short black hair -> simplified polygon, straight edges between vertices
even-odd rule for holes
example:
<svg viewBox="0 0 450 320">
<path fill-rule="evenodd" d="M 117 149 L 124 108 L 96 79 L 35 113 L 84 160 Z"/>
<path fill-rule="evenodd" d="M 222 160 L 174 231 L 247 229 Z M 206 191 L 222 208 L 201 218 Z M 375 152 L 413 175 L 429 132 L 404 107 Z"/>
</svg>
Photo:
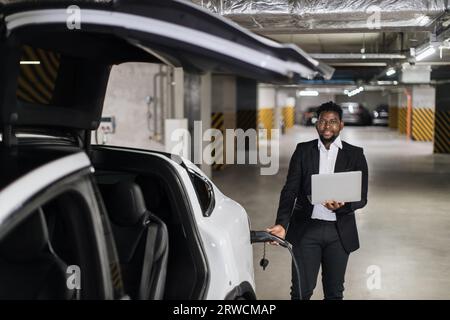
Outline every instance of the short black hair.
<svg viewBox="0 0 450 320">
<path fill-rule="evenodd" d="M 330 101 L 320 105 L 316 112 L 317 113 L 317 117 L 320 117 L 320 114 L 323 112 L 335 112 L 338 114 L 340 122 L 341 120 L 342 122 L 342 116 L 343 112 L 341 107 L 337 104 L 332 101 Z"/>
</svg>

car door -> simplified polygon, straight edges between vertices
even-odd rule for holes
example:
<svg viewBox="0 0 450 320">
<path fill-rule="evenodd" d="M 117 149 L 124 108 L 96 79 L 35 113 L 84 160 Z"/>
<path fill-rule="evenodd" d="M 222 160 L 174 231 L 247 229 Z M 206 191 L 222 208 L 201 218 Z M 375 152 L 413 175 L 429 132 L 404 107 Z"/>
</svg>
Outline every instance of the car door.
<svg viewBox="0 0 450 320">
<path fill-rule="evenodd" d="M 208 286 L 210 269 L 207 254 L 204 247 L 204 242 L 199 231 L 197 216 L 202 216 L 202 211 L 189 177 L 182 161 L 173 161 L 177 157 L 169 154 L 122 147 L 93 145 L 91 155 L 92 162 L 96 170 L 96 180 L 100 190 L 106 190 L 123 181 L 133 181 L 142 191 L 148 210 L 160 218 L 168 228 L 168 251 L 169 255 L 165 291 L 165 299 L 205 299 L 208 293 Z M 106 203 L 110 197 L 103 193 Z"/>
<path fill-rule="evenodd" d="M 93 185 L 90 161 L 84 153 L 80 152 L 43 163 L 6 185 L 0 192 L 0 275 L 2 286 L 0 286 L 0 299 L 108 299 L 119 298 L 123 295 L 120 277 L 112 242 L 109 236 L 109 229 Z M 37 159 L 41 151 L 33 150 L 34 155 Z M 23 164 L 27 161 L 24 157 L 16 160 Z"/>
</svg>

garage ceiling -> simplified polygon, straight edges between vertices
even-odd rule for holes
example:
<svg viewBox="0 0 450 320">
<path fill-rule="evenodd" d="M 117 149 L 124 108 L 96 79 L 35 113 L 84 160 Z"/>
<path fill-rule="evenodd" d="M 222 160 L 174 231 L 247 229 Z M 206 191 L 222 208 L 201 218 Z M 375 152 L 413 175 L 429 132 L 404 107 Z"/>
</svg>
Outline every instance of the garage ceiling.
<svg viewBox="0 0 450 320">
<path fill-rule="evenodd" d="M 411 59 L 411 48 L 419 49 L 436 39 L 442 42 L 444 38 L 450 38 L 450 15 L 446 12 L 450 5 L 446 0 L 407 0 L 403 1 L 383 0 L 355 0 L 351 1 L 327 0 L 193 0 L 193 2 L 227 18 L 254 32 L 282 43 L 294 43 L 313 56 L 336 68 L 336 72 L 331 82 L 340 82 L 345 81 L 358 83 L 367 82 L 378 77 L 388 67 L 393 66 L 397 67 Z M 438 74 L 438 79 L 449 78 L 450 50 L 444 50 L 441 58 L 438 52 L 423 61 L 432 63 L 432 78 Z"/>
</svg>

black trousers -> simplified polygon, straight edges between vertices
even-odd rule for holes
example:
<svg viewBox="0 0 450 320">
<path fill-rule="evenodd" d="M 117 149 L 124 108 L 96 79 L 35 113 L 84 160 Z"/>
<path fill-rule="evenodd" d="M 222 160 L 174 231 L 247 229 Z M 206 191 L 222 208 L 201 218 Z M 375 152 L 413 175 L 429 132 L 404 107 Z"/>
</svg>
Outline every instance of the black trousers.
<svg viewBox="0 0 450 320">
<path fill-rule="evenodd" d="M 294 246 L 293 250 L 295 258 L 300 270 L 300 274 L 302 298 L 306 300 L 310 299 L 316 284 L 320 265 L 322 265 L 322 281 L 324 298 L 328 300 L 338 300 L 343 299 L 344 284 L 345 272 L 349 255 L 344 249 L 340 240 L 335 222 L 312 219 L 307 228 L 298 246 Z M 297 275 L 295 271 L 294 265 L 292 262 L 292 275 L 291 298 L 299 300 Z"/>
</svg>

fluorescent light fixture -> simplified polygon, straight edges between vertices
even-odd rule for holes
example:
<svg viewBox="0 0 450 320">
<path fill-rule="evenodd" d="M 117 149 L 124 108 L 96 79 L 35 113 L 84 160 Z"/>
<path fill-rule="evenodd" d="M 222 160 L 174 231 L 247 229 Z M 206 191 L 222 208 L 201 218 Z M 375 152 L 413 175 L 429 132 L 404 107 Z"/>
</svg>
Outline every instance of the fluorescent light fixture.
<svg viewBox="0 0 450 320">
<path fill-rule="evenodd" d="M 351 97 L 363 91 L 365 89 L 361 86 L 347 93 L 348 96 Z"/>
<path fill-rule="evenodd" d="M 20 64 L 23 65 L 39 65 L 40 63 L 40 61 L 20 61 Z"/>
<path fill-rule="evenodd" d="M 397 71 L 393 68 L 389 68 L 386 73 L 387 76 L 391 76 L 395 74 L 396 72 Z"/>
<path fill-rule="evenodd" d="M 429 47 L 417 55 L 415 59 L 417 60 L 415 61 L 420 61 L 426 58 L 435 53 L 436 49 L 435 48 L 430 46 L 431 47 Z"/>
<path fill-rule="evenodd" d="M 300 96 L 318 96 L 319 94 L 319 92 L 315 90 L 301 90 L 299 93 Z"/>
<path fill-rule="evenodd" d="M 428 25 L 431 20 L 428 16 L 424 15 L 423 15 L 419 18 L 419 22 L 420 26 L 424 26 Z"/>
<path fill-rule="evenodd" d="M 378 80 L 377 83 L 377 85 L 396 85 L 399 83 L 396 81 L 384 81 Z"/>
</svg>

